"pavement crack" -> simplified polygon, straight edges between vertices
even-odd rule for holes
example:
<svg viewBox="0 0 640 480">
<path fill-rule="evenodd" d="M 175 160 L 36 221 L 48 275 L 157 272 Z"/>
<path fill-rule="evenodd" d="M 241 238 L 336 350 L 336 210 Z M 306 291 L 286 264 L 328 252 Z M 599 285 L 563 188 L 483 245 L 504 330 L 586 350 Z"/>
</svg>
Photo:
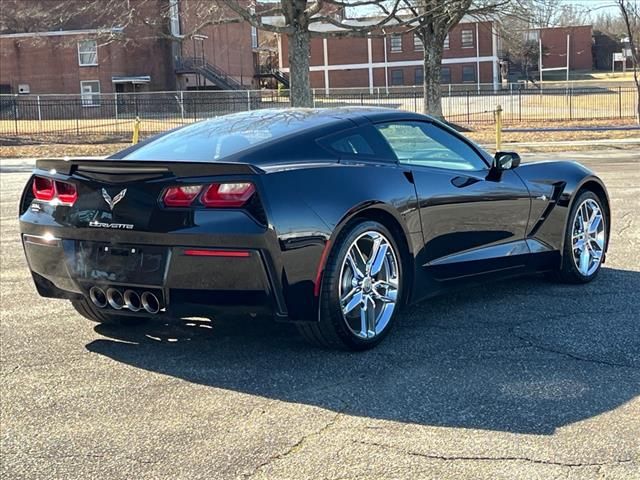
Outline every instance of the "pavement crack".
<svg viewBox="0 0 640 480">
<path fill-rule="evenodd" d="M 539 344 L 529 338 L 519 334 L 513 329 L 511 329 L 511 334 L 528 345 L 539 350 L 565 356 L 577 361 L 587 362 L 619 368 L 627 368 L 635 370 L 639 370 L 637 366 L 623 363 L 612 362 L 604 360 L 599 360 L 578 355 L 562 350 L 553 348 L 547 345 Z"/>
<path fill-rule="evenodd" d="M 401 449 L 391 445 L 374 442 L 368 442 L 357 440 L 353 442 L 362 445 L 372 446 L 412 456 L 436 460 L 447 461 L 492 461 L 515 462 L 522 462 L 574 468 L 600 467 L 614 465 L 629 463 L 635 461 L 631 458 L 627 458 L 605 462 L 567 462 L 539 459 L 522 456 L 501 456 L 465 455 L 454 455 L 432 454 Z"/>
<path fill-rule="evenodd" d="M 284 459 L 293 454 L 301 450 L 310 439 L 318 437 L 324 434 L 329 429 L 334 426 L 347 407 L 346 403 L 343 402 L 343 407 L 334 414 L 330 420 L 326 422 L 323 426 L 303 436 L 285 451 L 271 456 L 260 464 L 250 473 L 244 474 L 244 478 L 248 479 L 252 478 L 262 470 L 277 461 Z"/>
</svg>

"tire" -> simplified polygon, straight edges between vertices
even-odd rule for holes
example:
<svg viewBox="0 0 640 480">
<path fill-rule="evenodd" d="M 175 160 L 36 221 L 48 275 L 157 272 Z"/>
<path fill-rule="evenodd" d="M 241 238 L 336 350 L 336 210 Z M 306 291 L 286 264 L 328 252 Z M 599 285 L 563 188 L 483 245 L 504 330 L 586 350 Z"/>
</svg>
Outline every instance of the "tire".
<svg viewBox="0 0 640 480">
<path fill-rule="evenodd" d="M 141 316 L 132 316 L 108 314 L 97 308 L 86 298 L 82 298 L 81 300 L 72 300 L 71 302 L 76 311 L 81 315 L 91 321 L 102 324 L 115 325 L 138 325 L 147 321 L 149 317 Z"/>
<path fill-rule="evenodd" d="M 338 236 L 331 251 L 325 267 L 319 301 L 319 321 L 298 324 L 299 331 L 308 342 L 324 348 L 358 351 L 372 348 L 382 341 L 392 328 L 398 310 L 401 305 L 403 282 L 402 260 L 399 247 L 392 233 L 383 225 L 378 222 L 360 219 L 348 224 Z M 379 238 L 378 261 L 370 261 L 374 246 Z M 356 242 L 360 251 L 354 250 Z M 344 314 L 343 309 L 351 310 Z"/>
<path fill-rule="evenodd" d="M 555 280 L 565 283 L 578 284 L 588 283 L 596 278 L 600 270 L 605 257 L 608 239 L 607 232 L 609 218 L 600 198 L 591 191 L 583 191 L 575 200 L 569 214 L 569 219 L 565 233 L 561 268 L 554 273 Z M 588 224 L 584 224 L 582 219 L 590 216 L 592 220 Z M 599 223 L 595 221 L 599 217 Z"/>
</svg>

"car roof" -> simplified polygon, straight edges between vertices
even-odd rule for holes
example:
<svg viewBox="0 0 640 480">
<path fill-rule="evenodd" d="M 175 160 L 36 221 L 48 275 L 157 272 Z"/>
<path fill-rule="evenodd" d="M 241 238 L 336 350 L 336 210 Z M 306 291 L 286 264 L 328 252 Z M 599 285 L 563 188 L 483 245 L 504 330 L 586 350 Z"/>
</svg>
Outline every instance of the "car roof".
<svg viewBox="0 0 640 480">
<path fill-rule="evenodd" d="M 138 160 L 181 160 L 180 156 L 171 157 L 175 152 L 166 146 L 174 139 L 181 145 L 185 145 L 182 136 L 189 136 L 190 151 L 184 153 L 193 161 L 208 161 L 208 158 L 200 158 L 197 153 L 209 155 L 206 148 L 197 149 L 198 138 L 209 143 L 216 134 L 224 136 L 237 137 L 246 133 L 247 129 L 257 135 L 261 131 L 268 131 L 271 136 L 271 140 L 260 141 L 229 153 L 233 158 L 243 157 L 245 152 L 253 151 L 273 145 L 291 145 L 291 142 L 307 141 L 315 135 L 324 136 L 351 128 L 358 127 L 374 122 L 398 120 L 429 120 L 428 116 L 390 108 L 355 106 L 334 108 L 294 108 L 260 109 L 235 113 L 212 118 L 181 127 L 164 133 L 112 155 L 111 159 L 124 158 Z"/>
<path fill-rule="evenodd" d="M 360 124 L 394 119 L 407 118 L 425 119 L 430 117 L 424 115 L 391 108 L 363 106 L 348 106 L 346 107 L 318 108 L 297 108 L 261 109 L 248 112 L 243 112 L 235 114 L 227 115 L 227 118 L 242 117 L 248 120 L 257 120 L 278 121 L 293 115 L 299 120 L 305 121 L 309 121 L 309 128 L 323 124 L 325 126 L 333 121 L 338 122 L 346 120 L 350 120 L 357 124 Z"/>
</svg>

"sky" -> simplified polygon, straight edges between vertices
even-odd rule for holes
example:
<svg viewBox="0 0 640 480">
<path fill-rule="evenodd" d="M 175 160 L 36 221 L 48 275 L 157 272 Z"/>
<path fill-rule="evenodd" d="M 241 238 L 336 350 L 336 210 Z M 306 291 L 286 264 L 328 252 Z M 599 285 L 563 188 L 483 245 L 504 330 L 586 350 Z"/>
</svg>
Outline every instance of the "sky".
<svg viewBox="0 0 640 480">
<path fill-rule="evenodd" d="M 597 15 L 604 12 L 615 14 L 619 13 L 618 8 L 613 1 L 609 0 L 563 0 L 563 3 L 568 4 L 572 4 L 579 5 L 587 9 L 591 10 L 592 15 Z"/>
</svg>

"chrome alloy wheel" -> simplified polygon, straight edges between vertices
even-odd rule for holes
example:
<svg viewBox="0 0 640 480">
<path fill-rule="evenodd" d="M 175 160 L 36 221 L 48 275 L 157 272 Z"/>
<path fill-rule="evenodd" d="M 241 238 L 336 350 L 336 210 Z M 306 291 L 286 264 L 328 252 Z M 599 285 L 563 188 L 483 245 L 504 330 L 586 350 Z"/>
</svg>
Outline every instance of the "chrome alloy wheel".
<svg viewBox="0 0 640 480">
<path fill-rule="evenodd" d="M 393 246 L 385 236 L 376 231 L 368 231 L 360 235 L 350 246 L 340 269 L 339 297 L 342 314 L 347 326 L 353 334 L 362 339 L 370 340 L 383 332 L 390 320 L 397 303 L 400 284 L 398 258 Z"/>
<path fill-rule="evenodd" d="M 592 199 L 587 199 L 579 206 L 573 219 L 571 239 L 572 243 L 573 259 L 576 267 L 582 276 L 590 276 L 596 271 L 601 262 L 604 253 L 606 233 L 604 216 L 600 207 L 596 201 Z"/>
</svg>

